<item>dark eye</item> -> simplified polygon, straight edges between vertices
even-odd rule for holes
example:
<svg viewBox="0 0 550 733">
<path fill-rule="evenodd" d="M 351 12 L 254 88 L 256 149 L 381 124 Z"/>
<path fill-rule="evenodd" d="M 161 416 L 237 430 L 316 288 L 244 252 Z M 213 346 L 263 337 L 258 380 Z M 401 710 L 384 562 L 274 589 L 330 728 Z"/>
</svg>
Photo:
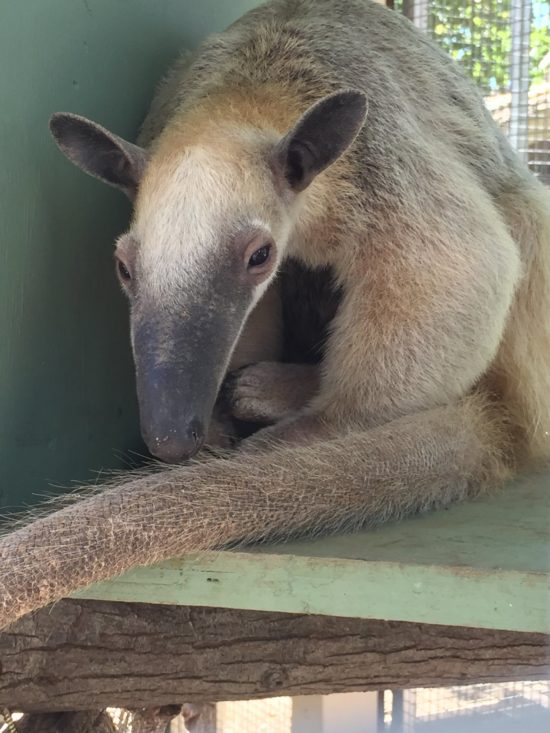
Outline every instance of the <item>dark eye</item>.
<svg viewBox="0 0 550 733">
<path fill-rule="evenodd" d="M 131 275 L 128 269 L 124 263 L 119 259 L 117 259 L 117 270 L 119 277 L 122 282 L 128 282 L 132 280 Z"/>
<path fill-rule="evenodd" d="M 248 267 L 251 268 L 259 267 L 267 262 L 269 258 L 271 249 L 271 244 L 265 244 L 254 252 L 251 256 L 248 262 Z"/>
</svg>

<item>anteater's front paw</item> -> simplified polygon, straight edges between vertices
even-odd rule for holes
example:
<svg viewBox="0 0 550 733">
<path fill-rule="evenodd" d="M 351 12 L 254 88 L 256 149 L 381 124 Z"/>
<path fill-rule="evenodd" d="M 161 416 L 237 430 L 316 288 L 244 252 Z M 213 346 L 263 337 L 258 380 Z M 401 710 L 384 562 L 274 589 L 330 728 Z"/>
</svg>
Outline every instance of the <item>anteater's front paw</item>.
<svg viewBox="0 0 550 733">
<path fill-rule="evenodd" d="M 274 424 L 303 408 L 318 391 L 318 376 L 317 367 L 309 365 L 300 365 L 266 361 L 248 366 L 230 374 L 224 387 L 224 401 L 227 409 L 233 417 L 244 421 L 268 424 Z"/>
<path fill-rule="evenodd" d="M 217 409 L 215 409 L 206 435 L 205 446 L 208 448 L 224 450 L 235 448 L 240 439 L 230 418 L 224 415 Z"/>
</svg>

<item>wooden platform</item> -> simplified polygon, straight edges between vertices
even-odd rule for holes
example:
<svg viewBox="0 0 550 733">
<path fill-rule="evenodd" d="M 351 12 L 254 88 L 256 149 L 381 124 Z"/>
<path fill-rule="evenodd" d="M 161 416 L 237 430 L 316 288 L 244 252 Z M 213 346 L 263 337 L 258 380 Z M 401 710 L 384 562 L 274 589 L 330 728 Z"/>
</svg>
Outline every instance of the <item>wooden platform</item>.
<svg viewBox="0 0 550 733">
<path fill-rule="evenodd" d="M 208 553 L 176 559 L 148 568 L 139 568 L 113 581 L 93 586 L 75 595 L 80 598 L 313 614 L 550 633 L 550 473 L 513 483 L 493 497 L 467 503 L 366 532 L 305 542 L 254 548 L 250 551 Z"/>
</svg>

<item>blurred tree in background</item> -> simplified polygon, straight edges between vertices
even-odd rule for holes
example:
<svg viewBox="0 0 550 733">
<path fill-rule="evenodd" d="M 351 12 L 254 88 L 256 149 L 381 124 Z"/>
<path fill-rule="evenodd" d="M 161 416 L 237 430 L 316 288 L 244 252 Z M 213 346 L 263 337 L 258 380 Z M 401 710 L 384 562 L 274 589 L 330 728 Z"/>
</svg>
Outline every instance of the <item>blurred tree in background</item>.
<svg viewBox="0 0 550 733">
<path fill-rule="evenodd" d="M 395 0 L 394 8 L 413 19 L 415 1 L 417 13 L 425 16 L 428 32 L 449 55 L 457 60 L 466 68 L 485 94 L 508 90 L 510 82 L 510 62 L 512 39 L 512 26 L 511 17 L 512 5 L 523 0 L 431 0 Z M 542 80 L 545 72 L 540 63 L 550 50 L 550 0 L 532 0 L 530 14 L 530 81 L 534 82 Z"/>
</svg>

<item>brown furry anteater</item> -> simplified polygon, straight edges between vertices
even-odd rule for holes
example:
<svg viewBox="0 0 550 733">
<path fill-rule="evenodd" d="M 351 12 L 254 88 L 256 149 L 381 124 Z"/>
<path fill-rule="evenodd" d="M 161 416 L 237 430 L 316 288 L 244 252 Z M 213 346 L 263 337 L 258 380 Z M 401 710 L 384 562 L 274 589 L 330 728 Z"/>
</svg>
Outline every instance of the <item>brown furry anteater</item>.
<svg viewBox="0 0 550 733">
<path fill-rule="evenodd" d="M 128 480 L 6 535 L 0 543 L 0 625 L 94 581 L 177 554 L 244 540 L 363 525 L 400 517 L 477 494 L 550 455 L 550 195 L 516 157 L 483 106 L 478 93 L 456 66 L 404 18 L 367 0 L 272 0 L 205 43 L 190 64 L 177 64 L 158 92 L 137 148 L 82 117 L 57 113 L 50 124 L 60 148 L 82 169 L 125 191 L 136 203 L 131 228 L 117 243 L 117 269 L 131 306 L 131 325 L 143 434 L 153 454 L 170 463 L 190 457 L 200 448 L 215 408 L 218 434 L 225 432 L 231 418 L 264 425 L 229 457 L 166 469 Z M 227 369 L 242 366 L 231 378 L 214 408 Z"/>
</svg>

